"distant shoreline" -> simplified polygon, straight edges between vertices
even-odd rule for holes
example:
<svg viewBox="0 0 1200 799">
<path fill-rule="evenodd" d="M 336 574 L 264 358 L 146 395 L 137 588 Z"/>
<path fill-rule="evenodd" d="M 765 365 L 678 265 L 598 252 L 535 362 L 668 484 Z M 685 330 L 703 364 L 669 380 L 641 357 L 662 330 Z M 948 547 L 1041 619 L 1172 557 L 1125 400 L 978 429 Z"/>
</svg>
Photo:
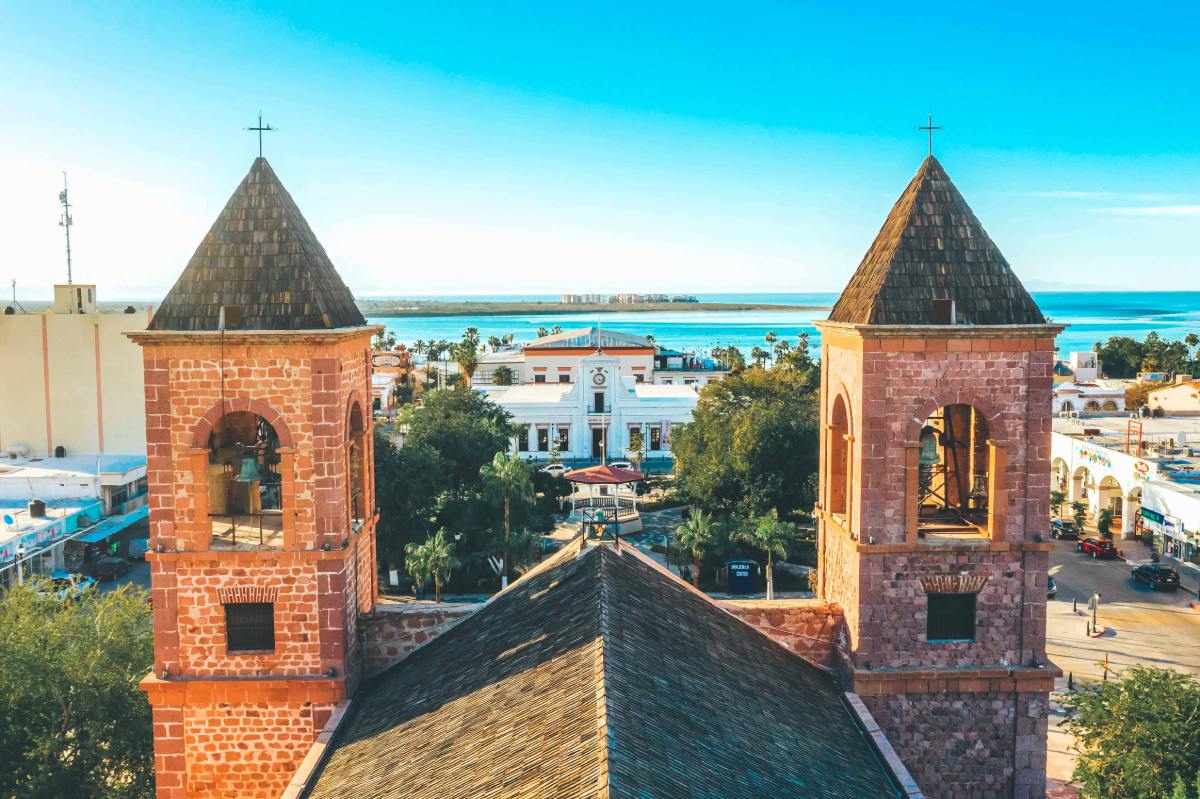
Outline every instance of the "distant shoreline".
<svg viewBox="0 0 1200 799">
<path fill-rule="evenodd" d="M 618 312 L 660 312 L 667 311 L 690 312 L 721 312 L 766 310 L 802 312 L 827 309 L 831 306 L 759 303 L 696 302 L 619 304 L 615 303 L 591 304 L 570 304 L 548 301 L 446 301 L 415 300 L 410 302 L 366 300 L 356 302 L 365 316 L 380 317 L 464 316 L 468 315 L 489 316 L 536 313 L 569 314 L 577 315 Z"/>
</svg>

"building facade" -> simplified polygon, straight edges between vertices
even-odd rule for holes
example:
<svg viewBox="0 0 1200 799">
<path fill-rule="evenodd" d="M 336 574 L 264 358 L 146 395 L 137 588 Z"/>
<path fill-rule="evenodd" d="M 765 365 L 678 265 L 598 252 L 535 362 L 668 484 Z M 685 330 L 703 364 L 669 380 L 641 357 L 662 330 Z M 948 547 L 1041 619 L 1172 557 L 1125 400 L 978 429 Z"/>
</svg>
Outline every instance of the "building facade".
<svg viewBox="0 0 1200 799">
<path fill-rule="evenodd" d="M 374 481 L 370 403 L 371 339 L 378 328 L 368 326 L 302 215 L 266 161 L 259 157 L 230 200 L 145 331 L 131 335 L 143 351 L 150 502 L 150 552 L 155 642 L 155 671 L 141 682 L 153 708 L 158 799 L 277 799 L 338 703 L 352 693 L 363 671 L 357 617 L 373 608 L 376 596 Z"/>
<path fill-rule="evenodd" d="M 130 307 L 123 313 L 101 313 L 97 304 L 95 285 L 55 285 L 55 307 L 43 313 L 24 313 L 11 304 L 0 317 L 0 454 L 10 451 L 24 455 L 49 456 L 61 445 L 68 454 L 91 453 L 144 454 L 146 450 L 142 398 L 141 352 L 124 334 L 145 328 L 153 312 L 149 309 L 137 310 Z"/>
<path fill-rule="evenodd" d="M 1190 375 L 1177 375 L 1171 384 L 1149 391 L 1147 395 L 1147 406 L 1154 415 L 1182 416 L 1200 416 L 1200 381 L 1192 380 Z"/>
<path fill-rule="evenodd" d="M 872 713 L 927 796 L 1034 799 L 1044 796 L 1048 696 L 1058 672 L 1045 661 L 1045 627 L 1051 395 L 1054 337 L 1062 327 L 1048 324 L 936 159 L 930 155 L 900 198 L 827 321 L 817 323 L 822 335 L 820 542 L 820 596 L 844 610 L 845 635 L 836 666 Z"/>
</svg>

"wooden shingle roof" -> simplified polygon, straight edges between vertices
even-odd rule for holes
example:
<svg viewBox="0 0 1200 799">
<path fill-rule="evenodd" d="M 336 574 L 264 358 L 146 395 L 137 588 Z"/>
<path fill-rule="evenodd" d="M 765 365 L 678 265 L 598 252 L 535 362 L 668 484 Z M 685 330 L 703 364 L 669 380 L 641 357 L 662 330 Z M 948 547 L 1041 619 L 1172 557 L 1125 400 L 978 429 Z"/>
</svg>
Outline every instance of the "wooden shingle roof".
<svg viewBox="0 0 1200 799">
<path fill-rule="evenodd" d="M 287 190 L 264 158 L 258 157 L 226 205 L 152 318 L 149 330 L 192 331 L 217 330 L 221 306 L 234 306 L 239 310 L 226 313 L 226 328 L 244 330 L 318 330 L 362 326 L 366 323 L 351 294 Z M 240 323 L 233 318 L 240 312 Z"/>
<path fill-rule="evenodd" d="M 884 225 L 829 315 L 829 321 L 858 324 L 901 325 L 935 325 L 933 300 L 954 300 L 957 323 L 975 325 L 1045 324 L 1045 318 L 936 158 L 929 155 L 892 209 Z"/>
<path fill-rule="evenodd" d="M 850 714 L 832 677 L 769 639 L 627 549 L 600 546 L 581 553 L 559 553 L 558 563 L 517 583 L 472 616 L 374 680 L 361 691 L 308 795 L 313 799 L 511 799 L 675 799 L 679 797 L 855 799 L 898 796 L 891 777 Z"/>
</svg>

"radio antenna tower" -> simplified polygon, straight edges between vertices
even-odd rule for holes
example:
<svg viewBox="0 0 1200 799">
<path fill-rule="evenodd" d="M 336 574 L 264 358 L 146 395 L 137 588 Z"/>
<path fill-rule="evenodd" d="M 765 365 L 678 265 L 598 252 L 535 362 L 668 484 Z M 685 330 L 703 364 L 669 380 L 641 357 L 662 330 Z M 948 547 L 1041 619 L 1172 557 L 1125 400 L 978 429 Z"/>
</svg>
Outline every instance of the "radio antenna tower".
<svg viewBox="0 0 1200 799">
<path fill-rule="evenodd" d="M 66 240 L 67 282 L 68 286 L 72 284 L 72 260 L 70 236 L 70 229 L 73 224 L 73 219 L 70 212 L 70 205 L 68 195 L 67 180 L 66 171 L 63 172 L 64 184 L 63 190 L 59 193 L 59 200 L 62 207 L 62 212 L 59 222 L 60 226 L 64 228 Z"/>
</svg>

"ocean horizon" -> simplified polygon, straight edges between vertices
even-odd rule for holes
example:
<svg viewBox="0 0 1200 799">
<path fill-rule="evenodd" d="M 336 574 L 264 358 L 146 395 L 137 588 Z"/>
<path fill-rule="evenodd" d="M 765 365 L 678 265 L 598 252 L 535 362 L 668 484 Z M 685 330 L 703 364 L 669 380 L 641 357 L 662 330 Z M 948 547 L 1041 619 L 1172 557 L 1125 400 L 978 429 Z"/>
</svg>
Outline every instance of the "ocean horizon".
<svg viewBox="0 0 1200 799">
<path fill-rule="evenodd" d="M 533 340 L 539 327 L 572 329 L 598 323 L 607 328 L 639 335 L 652 335 L 660 345 L 688 352 L 706 353 L 716 346 L 738 346 L 747 356 L 752 346 L 761 345 L 767 331 L 794 341 L 800 332 L 807 332 L 813 348 L 819 348 L 819 334 L 812 322 L 824 318 L 840 292 L 732 292 L 694 294 L 701 302 L 754 303 L 811 306 L 808 310 L 716 311 L 627 311 L 618 306 L 598 313 L 529 313 L 482 316 L 367 317 L 369 322 L 383 324 L 407 345 L 418 339 L 459 339 L 467 326 L 477 327 L 484 338 L 512 333 L 519 342 Z M 1033 297 L 1049 320 L 1069 326 L 1055 341 L 1062 356 L 1071 351 L 1091 350 L 1094 344 L 1113 336 L 1128 336 L 1140 339 L 1152 330 L 1169 339 L 1180 339 L 1190 332 L 1200 332 L 1200 291 L 1176 292 L 1085 291 L 1033 291 Z M 407 295 L 408 300 L 558 302 L 561 294 L 457 295 Z M 381 296 L 360 299 L 385 299 Z"/>
</svg>

